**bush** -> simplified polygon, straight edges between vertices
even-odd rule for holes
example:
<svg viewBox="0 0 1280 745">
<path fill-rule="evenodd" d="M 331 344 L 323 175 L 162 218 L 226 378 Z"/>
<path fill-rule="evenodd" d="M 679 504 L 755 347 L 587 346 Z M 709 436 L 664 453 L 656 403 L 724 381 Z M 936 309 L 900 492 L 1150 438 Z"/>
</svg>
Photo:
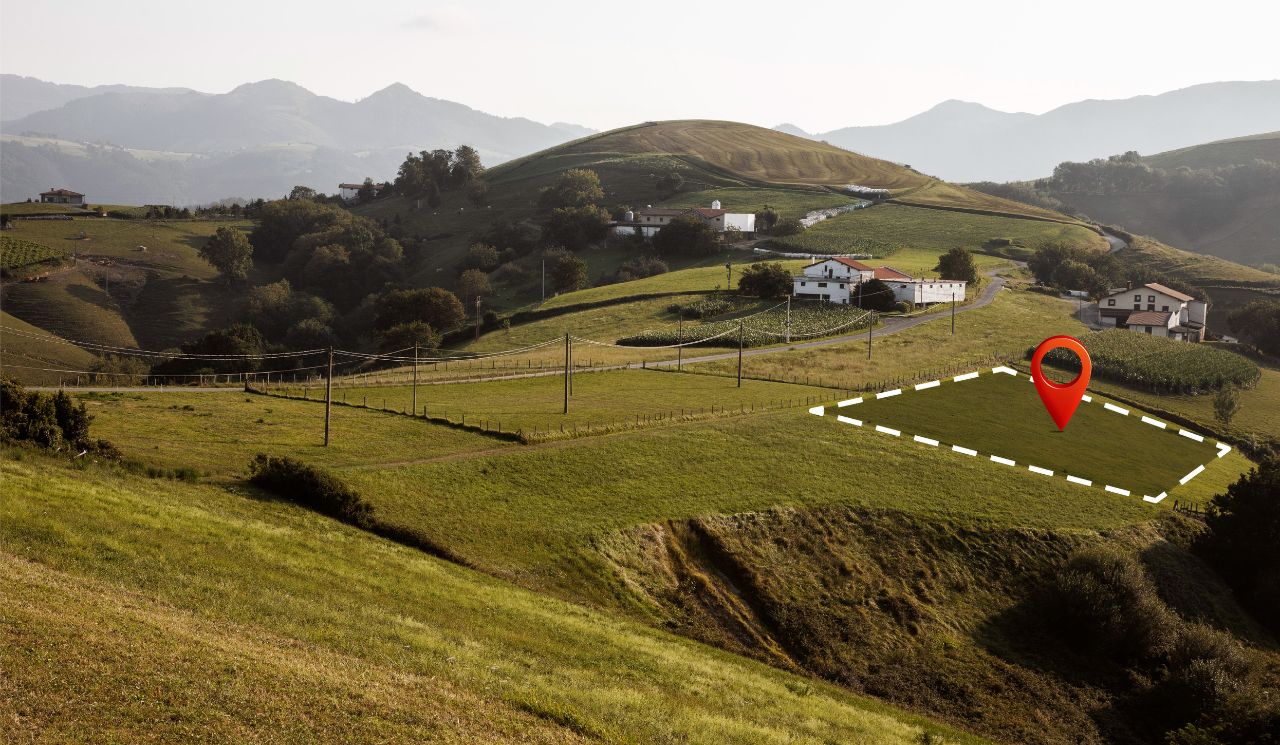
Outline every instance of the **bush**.
<svg viewBox="0 0 1280 745">
<path fill-rule="evenodd" d="M 65 446 L 83 450 L 111 450 L 109 443 L 94 443 L 89 436 L 89 426 L 92 419 L 83 402 L 76 403 L 63 390 L 51 395 L 38 392 L 28 392 L 16 381 L 0 378 L 0 441 L 26 441 L 46 448 L 59 449 Z"/>
<path fill-rule="evenodd" d="M 911 302 L 905 300 L 897 303 L 896 308 L 899 312 L 905 314 L 909 313 L 913 310 L 913 306 Z"/>
<path fill-rule="evenodd" d="M 883 312 L 896 310 L 897 306 L 892 289 L 885 283 L 878 279 L 871 279 L 861 284 L 854 296 L 861 308 Z"/>
<path fill-rule="evenodd" d="M 303 507 L 362 527 L 367 526 L 372 515 L 372 508 L 359 494 L 328 473 L 316 467 L 285 456 L 270 456 L 259 453 L 250 464 L 250 482 Z"/>
<path fill-rule="evenodd" d="M 779 262 L 772 263 L 754 263 L 742 270 L 739 280 L 739 289 L 741 293 L 765 299 L 783 298 L 791 293 L 793 286 L 792 276 Z"/>
<path fill-rule="evenodd" d="M 1132 557 L 1106 549 L 1085 549 L 1074 555 L 1057 575 L 1051 589 L 1051 609 L 1049 615 L 1062 634 L 1080 647 L 1124 661 L 1146 661 L 1158 659 L 1173 648 L 1177 620 L 1160 599 L 1141 565 Z"/>
<path fill-rule="evenodd" d="M 1197 544 L 1197 550 L 1207 558 L 1238 594 L 1243 604 L 1250 608 L 1273 632 L 1280 632 L 1280 508 L 1280 460 L 1274 457 L 1265 460 L 1257 467 L 1228 487 L 1226 492 L 1213 498 L 1206 517 L 1208 529 Z"/>
<path fill-rule="evenodd" d="M 769 231 L 772 236 L 782 237 L 796 235 L 804 231 L 804 225 L 797 219 L 793 218 L 787 218 L 777 221 Z"/>
</svg>

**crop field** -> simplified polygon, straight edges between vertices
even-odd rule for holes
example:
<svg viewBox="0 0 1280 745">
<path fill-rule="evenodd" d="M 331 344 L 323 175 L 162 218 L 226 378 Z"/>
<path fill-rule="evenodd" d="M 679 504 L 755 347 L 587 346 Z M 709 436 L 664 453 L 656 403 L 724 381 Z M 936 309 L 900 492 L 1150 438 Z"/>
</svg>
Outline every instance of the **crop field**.
<svg viewBox="0 0 1280 745">
<path fill-rule="evenodd" d="M 425 409 L 429 417 L 534 437 L 605 431 L 807 405 L 833 395 L 830 389 L 794 384 L 744 380 L 741 388 L 730 378 L 643 370 L 615 370 L 577 373 L 573 377 L 568 414 L 563 414 L 564 378 L 559 375 L 443 385 L 418 385 L 418 413 Z M 335 388 L 335 402 L 395 411 L 410 411 L 412 404 L 412 386 L 356 386 Z M 271 391 L 301 398 L 305 393 L 296 386 L 280 386 Z M 312 399 L 323 398 L 323 388 L 311 388 L 306 394 Z"/>
<path fill-rule="evenodd" d="M 993 239 L 1007 239 L 1032 250 L 1048 243 L 1060 242 L 1105 250 L 1107 245 L 1103 238 L 1087 228 L 1059 223 L 971 214 L 895 204 L 882 204 L 826 220 L 797 235 L 775 239 L 777 243 L 789 250 L 819 253 L 870 253 L 879 257 L 891 255 L 904 248 L 919 248 L 941 253 L 958 246 L 974 251 L 988 250 Z"/>
<path fill-rule="evenodd" d="M 914 443 L 915 434 L 938 441 L 944 453 L 954 445 L 977 451 L 976 456 L 952 452 L 953 457 L 986 461 L 993 455 L 1015 461 L 1016 465 L 990 463 L 992 468 L 1024 471 L 1032 465 L 1055 472 L 1053 478 L 1064 478 L 1068 474 L 1091 481 L 1100 493 L 1105 484 L 1132 492 L 1131 497 L 1106 494 L 1106 498 L 1134 498 L 1165 493 L 1178 496 L 1179 479 L 1204 463 L 1217 470 L 1217 452 L 1210 442 L 1196 442 L 1177 434 L 1177 426 L 1165 430 L 1139 420 L 1141 412 L 1131 411 L 1126 415 L 1104 408 L 1101 397 L 1081 403 L 1067 428 L 1060 432 L 1044 408 L 1030 378 L 1024 374 L 1013 376 L 984 369 L 977 378 L 961 381 L 943 380 L 940 385 L 918 391 L 909 387 L 888 398 L 871 397 L 850 406 L 828 408 L 826 420 L 836 426 L 836 414 L 863 422 L 861 427 L 868 435 L 890 437 L 908 448 L 933 447 Z M 879 424 L 900 432 L 896 437 L 871 429 Z"/>
<path fill-rule="evenodd" d="M 721 347 L 737 346 L 739 326 L 742 332 L 742 346 L 749 347 L 782 343 L 786 339 L 789 318 L 791 340 L 798 340 L 851 332 L 868 325 L 874 320 L 871 312 L 847 305 L 803 301 L 792 303 L 790 311 L 775 306 L 764 312 L 753 314 L 740 321 L 732 319 L 707 321 L 700 323 L 687 323 L 681 328 L 668 328 L 647 331 L 618 339 L 619 345 L 644 347 L 663 346 L 693 342 Z"/>
<path fill-rule="evenodd" d="M 637 623 L 532 593 L 249 490 L 148 479 L 90 463 L 75 469 L 65 462 L 7 450 L 0 458 L 7 499 L 0 500 L 0 621 L 6 630 L 0 664 L 6 671 L 6 716 L 0 731 L 72 742 L 139 732 L 160 741 L 188 741 L 195 731 L 214 740 L 243 741 L 269 736 L 286 741 L 564 743 L 619 740 L 721 743 L 919 742 L 925 728 L 944 743 L 980 741 L 817 680 L 795 676 Z"/>
<path fill-rule="evenodd" d="M 1159 394 L 1110 381 L 1100 380 L 1092 386 L 1104 392 L 1157 412 L 1168 412 L 1196 423 L 1201 430 L 1280 440 L 1280 375 L 1280 371 L 1273 367 L 1262 367 L 1258 381 L 1253 387 L 1240 391 L 1240 408 L 1227 430 L 1216 420 L 1213 405 L 1214 394 L 1186 395 Z"/>
<path fill-rule="evenodd" d="M 965 371 L 966 366 L 1022 359 L 1026 349 L 1055 334 L 1081 334 L 1087 327 L 1069 315 L 1070 306 L 1060 299 L 1003 287 L 989 305 L 956 315 L 956 333 L 952 336 L 950 315 L 944 312 L 935 319 L 893 335 L 873 340 L 872 359 L 867 359 L 865 339 L 807 349 L 798 349 L 745 358 L 744 375 L 768 379 L 819 383 L 843 389 L 861 390 L 882 383 Z M 689 365 L 687 370 L 722 375 L 736 375 L 736 360 L 723 360 Z"/>
<path fill-rule="evenodd" d="M 32 202 L 17 202 L 0 205 L 0 214 L 20 216 L 41 215 L 81 215 L 86 214 L 86 210 L 72 205 Z"/>
<path fill-rule="evenodd" d="M 1250 360 L 1238 354 L 1200 344 L 1193 344 L 1116 329 L 1092 333 L 1081 338 L 1090 358 L 1093 373 L 1096 377 L 1154 391 L 1191 394 L 1218 389 L 1228 385 L 1247 387 L 1257 382 L 1260 374 L 1258 366 Z M 1045 361 L 1056 366 L 1074 370 L 1079 370 L 1079 362 L 1075 355 L 1060 349 L 1046 354 Z"/>
<path fill-rule="evenodd" d="M 9 235 L 0 236 L 0 271 L 6 271 L 61 258 L 62 252 L 45 245 L 28 240 L 13 237 Z"/>
</svg>

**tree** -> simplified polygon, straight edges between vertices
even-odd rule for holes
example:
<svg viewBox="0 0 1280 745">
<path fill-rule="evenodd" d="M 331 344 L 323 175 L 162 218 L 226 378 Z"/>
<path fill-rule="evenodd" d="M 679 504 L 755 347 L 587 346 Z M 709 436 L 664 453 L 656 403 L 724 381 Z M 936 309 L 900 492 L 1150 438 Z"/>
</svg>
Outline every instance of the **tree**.
<svg viewBox="0 0 1280 745">
<path fill-rule="evenodd" d="M 398 351 L 410 348 L 416 344 L 421 352 L 433 352 L 440 347 L 442 340 L 442 335 L 434 330 L 429 324 L 419 321 L 413 321 L 407 323 L 399 324 L 387 329 L 381 333 L 380 344 L 384 352 Z"/>
<path fill-rule="evenodd" d="M 1229 429 L 1232 420 L 1238 412 L 1240 407 L 1239 392 L 1236 387 L 1228 385 L 1220 389 L 1213 400 L 1214 417 L 1225 429 Z"/>
<path fill-rule="evenodd" d="M 487 275 L 479 269 L 467 269 L 460 277 L 458 288 L 458 293 L 467 309 L 472 308 L 477 299 L 490 293 L 492 289 Z"/>
<path fill-rule="evenodd" d="M 357 192 L 357 196 L 359 203 L 366 204 L 374 199 L 377 193 L 377 190 L 371 177 L 366 177 Z"/>
<path fill-rule="evenodd" d="M 288 197 L 289 200 L 314 200 L 317 195 L 315 190 L 306 186 L 299 185 L 293 187 Z"/>
<path fill-rule="evenodd" d="M 883 312 L 888 312 L 896 309 L 896 301 L 892 289 L 885 283 L 878 279 L 871 279 L 860 284 L 852 296 L 861 308 Z"/>
<path fill-rule="evenodd" d="M 780 262 L 771 263 L 755 263 L 743 269 L 740 275 L 738 285 L 740 293 L 766 299 L 783 298 L 791 293 L 793 286 L 792 276 Z"/>
<path fill-rule="evenodd" d="M 756 213 L 756 222 L 757 232 L 769 233 L 780 218 L 779 213 L 774 209 L 766 205 L 762 210 Z"/>
<path fill-rule="evenodd" d="M 199 255 L 216 269 L 228 283 L 246 278 L 248 271 L 252 266 L 253 246 L 250 241 L 241 231 L 227 227 L 219 227 L 215 232 L 199 249 Z"/>
<path fill-rule="evenodd" d="M 940 273 L 941 279 L 964 281 L 972 284 L 977 281 L 977 270 L 972 254 L 963 247 L 954 247 L 940 257 L 934 270 Z"/>
<path fill-rule="evenodd" d="M 455 294 L 438 287 L 410 290 L 394 290 L 380 297 L 376 303 L 374 326 L 378 331 L 385 331 L 395 326 L 420 320 L 439 330 L 449 330 L 461 325 L 465 319 L 464 308 Z"/>
<path fill-rule="evenodd" d="M 543 229 L 543 239 L 550 244 L 563 246 L 572 251 L 579 251 L 606 238 L 609 232 L 609 214 L 603 209 L 592 204 L 574 207 L 560 207 L 553 209 L 547 219 Z"/>
<path fill-rule="evenodd" d="M 1206 515 L 1207 530 L 1197 547 L 1236 591 L 1241 599 L 1273 632 L 1280 631 L 1280 460 L 1273 456 L 1229 486 L 1226 492 L 1213 498 Z"/>
<path fill-rule="evenodd" d="M 433 181 L 427 183 L 425 191 L 426 199 L 428 206 L 434 209 L 439 207 L 442 203 L 443 199 L 439 186 Z"/>
<path fill-rule="evenodd" d="M 484 243 L 474 243 L 469 247 L 461 265 L 463 269 L 479 269 L 485 272 L 489 272 L 497 268 L 501 261 L 498 251 L 494 246 Z"/>
<path fill-rule="evenodd" d="M 804 228 L 803 224 L 796 218 L 779 219 L 772 227 L 770 231 L 770 235 L 781 236 L 786 236 L 795 235 L 803 232 Z"/>
<path fill-rule="evenodd" d="M 597 172 L 587 169 L 568 169 L 560 176 L 556 183 L 541 194 L 539 201 L 542 208 L 547 209 L 579 207 L 596 204 L 605 197 Z"/>
<path fill-rule="evenodd" d="M 1104 284 L 1101 279 L 1093 269 L 1085 263 L 1074 260 L 1066 260 L 1056 267 L 1051 276 L 1051 284 L 1059 289 L 1085 291 L 1092 295 L 1100 294 Z"/>
<path fill-rule="evenodd" d="M 468 185 L 466 192 L 467 198 L 475 207 L 486 207 L 489 203 L 489 186 L 483 181 L 474 181 Z"/>
<path fill-rule="evenodd" d="M 454 153 L 450 170 L 450 176 L 455 187 L 463 187 L 477 180 L 483 175 L 484 169 L 477 151 L 468 145 L 460 145 Z"/>
<path fill-rule="evenodd" d="M 679 172 L 672 170 L 658 180 L 657 187 L 660 191 L 672 194 L 680 191 L 685 181 Z"/>
<path fill-rule="evenodd" d="M 1250 340 L 1263 352 L 1273 355 L 1280 355 L 1280 300 L 1254 300 L 1231 312 L 1227 319 L 1229 327 L 1237 334 Z"/>
<path fill-rule="evenodd" d="M 304 318 L 291 326 L 286 333 L 284 340 L 285 345 L 291 349 L 298 350 L 320 349 L 333 346 L 337 343 L 337 339 L 330 326 L 317 318 Z"/>
<path fill-rule="evenodd" d="M 555 291 L 560 292 L 575 290 L 587 286 L 588 281 L 587 266 L 583 260 L 559 247 L 548 250 L 545 254 L 548 276 Z"/>
<path fill-rule="evenodd" d="M 652 241 L 655 250 L 660 254 L 668 255 L 681 253 L 688 254 L 704 254 L 714 252 L 717 246 L 717 236 L 714 230 L 699 218 L 692 215 L 683 215 L 673 219 L 653 236 Z"/>
</svg>

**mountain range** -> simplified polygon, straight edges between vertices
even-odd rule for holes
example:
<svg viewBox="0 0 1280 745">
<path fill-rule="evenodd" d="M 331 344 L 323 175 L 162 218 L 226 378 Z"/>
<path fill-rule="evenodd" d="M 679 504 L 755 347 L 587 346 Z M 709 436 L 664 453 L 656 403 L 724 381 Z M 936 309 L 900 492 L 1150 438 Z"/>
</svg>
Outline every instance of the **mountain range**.
<svg viewBox="0 0 1280 745">
<path fill-rule="evenodd" d="M 950 100 L 905 120 L 888 125 L 848 127 L 822 133 L 808 133 L 793 124 L 780 124 L 775 129 L 828 142 L 837 146 L 899 162 L 944 179 L 963 182 L 1028 180 L 1049 175 L 1058 163 L 1069 160 L 1079 161 L 1135 150 L 1147 154 L 1280 129 L 1280 80 L 1208 83 L 1160 94 L 1113 100 L 1088 100 L 1068 104 L 1039 115 L 998 111 L 978 103 Z"/>
<path fill-rule="evenodd" d="M 425 96 L 397 83 L 353 103 L 321 96 L 289 81 L 268 80 L 242 85 L 225 94 L 208 94 L 186 89 L 146 89 L 123 86 L 92 88 L 59 85 L 6 74 L 0 82 L 4 105 L 1 190 L 5 201 L 27 197 L 54 184 L 87 193 L 91 201 L 127 203 L 207 201 L 232 196 L 278 196 L 297 183 L 332 192 L 338 182 L 391 177 L 407 151 L 472 145 L 488 166 L 589 134 L 594 130 L 567 123 L 542 124 L 528 119 L 498 117 L 449 101 Z"/>
</svg>

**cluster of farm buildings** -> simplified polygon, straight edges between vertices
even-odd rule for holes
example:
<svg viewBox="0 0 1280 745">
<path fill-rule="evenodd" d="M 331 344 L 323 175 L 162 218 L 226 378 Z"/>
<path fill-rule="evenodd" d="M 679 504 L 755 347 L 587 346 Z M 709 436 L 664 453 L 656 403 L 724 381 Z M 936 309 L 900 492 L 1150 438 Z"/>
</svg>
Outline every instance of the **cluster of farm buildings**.
<svg viewBox="0 0 1280 745">
<path fill-rule="evenodd" d="M 837 257 L 817 262 L 804 267 L 802 274 L 793 277 L 793 296 L 799 299 L 814 299 L 840 304 L 858 304 L 864 284 L 873 279 L 881 281 L 893 294 L 895 303 L 907 302 L 912 305 L 925 305 L 944 302 L 961 301 L 965 298 L 966 282 L 913 276 L 888 266 L 873 267 L 851 258 Z"/>
<path fill-rule="evenodd" d="M 1166 337 L 1181 341 L 1198 342 L 1204 340 L 1207 311 L 1207 304 L 1186 294 L 1157 283 L 1149 283 L 1136 287 L 1109 289 L 1107 295 L 1100 299 L 1097 305 L 1102 326 L 1124 328 L 1148 335 Z"/>
<path fill-rule="evenodd" d="M 733 213 L 722 208 L 719 200 L 713 200 L 709 208 L 654 208 L 650 206 L 642 209 L 626 212 L 623 219 L 614 224 L 614 232 L 620 235 L 640 235 L 646 238 L 651 238 L 660 230 L 677 218 L 687 216 L 696 218 L 702 221 L 713 230 L 722 234 L 730 230 L 735 230 L 747 235 L 755 234 L 755 213 Z"/>
</svg>

